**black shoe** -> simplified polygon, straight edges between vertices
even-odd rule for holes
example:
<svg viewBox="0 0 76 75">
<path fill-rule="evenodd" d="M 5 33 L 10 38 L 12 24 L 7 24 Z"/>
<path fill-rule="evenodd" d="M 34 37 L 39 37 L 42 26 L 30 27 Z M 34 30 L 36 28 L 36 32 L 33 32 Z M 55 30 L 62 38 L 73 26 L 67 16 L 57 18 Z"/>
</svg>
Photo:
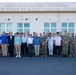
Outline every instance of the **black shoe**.
<svg viewBox="0 0 76 75">
<path fill-rule="evenodd" d="M 63 55 L 63 57 L 69 57 L 67 55 Z"/>
</svg>

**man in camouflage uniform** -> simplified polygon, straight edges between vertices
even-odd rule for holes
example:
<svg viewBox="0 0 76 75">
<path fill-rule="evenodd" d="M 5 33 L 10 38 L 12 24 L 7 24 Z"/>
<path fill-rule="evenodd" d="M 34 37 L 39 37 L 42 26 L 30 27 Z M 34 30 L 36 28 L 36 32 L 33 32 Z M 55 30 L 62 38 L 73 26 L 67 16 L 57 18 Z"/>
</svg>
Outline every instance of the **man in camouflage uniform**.
<svg viewBox="0 0 76 75">
<path fill-rule="evenodd" d="M 41 56 L 42 54 L 42 44 L 40 44 L 40 52 L 39 50 Z M 42 37 L 42 33 L 40 33 L 40 37 L 39 35 L 40 39 L 41 42 Z"/>
<path fill-rule="evenodd" d="M 68 44 L 70 40 L 69 36 L 67 35 L 67 31 L 65 31 L 65 33 L 62 37 L 62 55 L 66 57 L 68 56 Z"/>
<path fill-rule="evenodd" d="M 45 32 L 43 32 L 43 35 L 41 39 L 42 47 L 42 51 L 43 57 L 47 57 L 47 35 L 46 37 Z"/>
<path fill-rule="evenodd" d="M 74 33 L 71 34 L 70 43 L 70 57 L 73 56 L 75 56 L 75 46 L 74 41 L 75 43 L 76 39 L 74 36 Z"/>
<path fill-rule="evenodd" d="M 75 58 L 76 56 L 76 36 L 75 34 L 74 42 L 74 46 Z"/>
<path fill-rule="evenodd" d="M 60 55 L 62 51 L 62 41 L 61 43 L 60 50 Z M 62 38 L 62 32 L 59 33 L 61 38 Z"/>
</svg>

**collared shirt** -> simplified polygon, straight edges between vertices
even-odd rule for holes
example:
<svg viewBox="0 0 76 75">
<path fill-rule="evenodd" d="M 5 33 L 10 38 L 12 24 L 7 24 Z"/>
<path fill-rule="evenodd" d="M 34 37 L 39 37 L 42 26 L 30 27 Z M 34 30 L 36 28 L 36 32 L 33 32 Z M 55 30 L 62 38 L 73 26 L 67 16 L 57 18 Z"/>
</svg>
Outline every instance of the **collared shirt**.
<svg viewBox="0 0 76 75">
<path fill-rule="evenodd" d="M 55 36 L 54 38 L 56 46 L 61 46 L 61 37 L 59 36 Z"/>
<path fill-rule="evenodd" d="M 22 43 L 27 43 L 27 36 L 22 36 Z"/>
<path fill-rule="evenodd" d="M 46 36 L 42 36 L 41 41 L 41 43 L 44 43 L 47 39 L 48 41 L 48 37 Z M 44 44 L 47 45 L 47 43 Z"/>
<path fill-rule="evenodd" d="M 12 36 L 10 36 L 10 39 L 12 39 Z"/>
<path fill-rule="evenodd" d="M 7 36 L 6 35 L 2 35 L 1 38 L 2 43 L 1 41 L 2 44 L 7 44 Z"/>
<path fill-rule="evenodd" d="M 30 36 L 27 40 L 27 44 L 33 44 L 33 38 L 30 38 Z"/>
<path fill-rule="evenodd" d="M 52 45 L 53 47 L 54 39 L 53 37 L 52 37 L 48 37 L 48 45 Z"/>
<path fill-rule="evenodd" d="M 19 36 L 15 36 L 14 40 L 14 44 L 17 45 L 21 45 L 21 37 Z"/>
</svg>

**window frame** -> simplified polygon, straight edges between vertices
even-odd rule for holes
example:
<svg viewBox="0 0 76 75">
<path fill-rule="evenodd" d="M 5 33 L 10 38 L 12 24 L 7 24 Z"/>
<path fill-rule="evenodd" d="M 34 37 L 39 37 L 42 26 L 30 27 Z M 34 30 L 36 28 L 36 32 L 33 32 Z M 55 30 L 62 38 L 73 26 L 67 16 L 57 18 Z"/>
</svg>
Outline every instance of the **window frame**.
<svg viewBox="0 0 76 75">
<path fill-rule="evenodd" d="M 18 26 L 18 23 L 22 23 L 22 24 L 23 27 L 21 28 L 16 27 L 18 28 L 16 29 L 18 33 L 19 31 L 17 30 L 22 29 L 22 32 L 26 32 L 23 30 L 27 29 L 26 30 L 28 29 L 30 33 L 30 23 L 28 22 L 18 22 L 17 24 Z M 29 24 L 29 27 L 26 27 L 25 29 L 24 24 L 27 23 Z"/>
<path fill-rule="evenodd" d="M 46 29 L 47 30 L 51 32 L 53 29 L 57 31 L 57 22 L 48 22 L 44 22 L 44 26 L 45 26 L 45 23 L 49 23 L 49 27 L 44 27 L 44 31 L 44 33 Z M 55 23 L 56 25 L 56 27 L 52 27 L 52 24 Z M 46 31 L 46 33 L 47 33 L 47 32 Z M 52 33 L 53 33 L 53 32 L 52 31 Z"/>
</svg>

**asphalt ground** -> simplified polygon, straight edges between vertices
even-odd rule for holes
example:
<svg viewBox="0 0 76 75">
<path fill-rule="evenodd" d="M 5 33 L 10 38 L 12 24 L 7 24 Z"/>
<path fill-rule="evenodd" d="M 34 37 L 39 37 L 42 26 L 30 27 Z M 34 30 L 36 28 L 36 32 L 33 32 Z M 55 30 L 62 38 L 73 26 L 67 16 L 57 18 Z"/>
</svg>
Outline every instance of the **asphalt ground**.
<svg viewBox="0 0 76 75">
<path fill-rule="evenodd" d="M 11 57 L 0 57 L 0 75 L 76 75 L 76 58 L 74 57 L 45 57 L 47 58 L 41 57 L 23 57 L 19 58 Z"/>
</svg>

